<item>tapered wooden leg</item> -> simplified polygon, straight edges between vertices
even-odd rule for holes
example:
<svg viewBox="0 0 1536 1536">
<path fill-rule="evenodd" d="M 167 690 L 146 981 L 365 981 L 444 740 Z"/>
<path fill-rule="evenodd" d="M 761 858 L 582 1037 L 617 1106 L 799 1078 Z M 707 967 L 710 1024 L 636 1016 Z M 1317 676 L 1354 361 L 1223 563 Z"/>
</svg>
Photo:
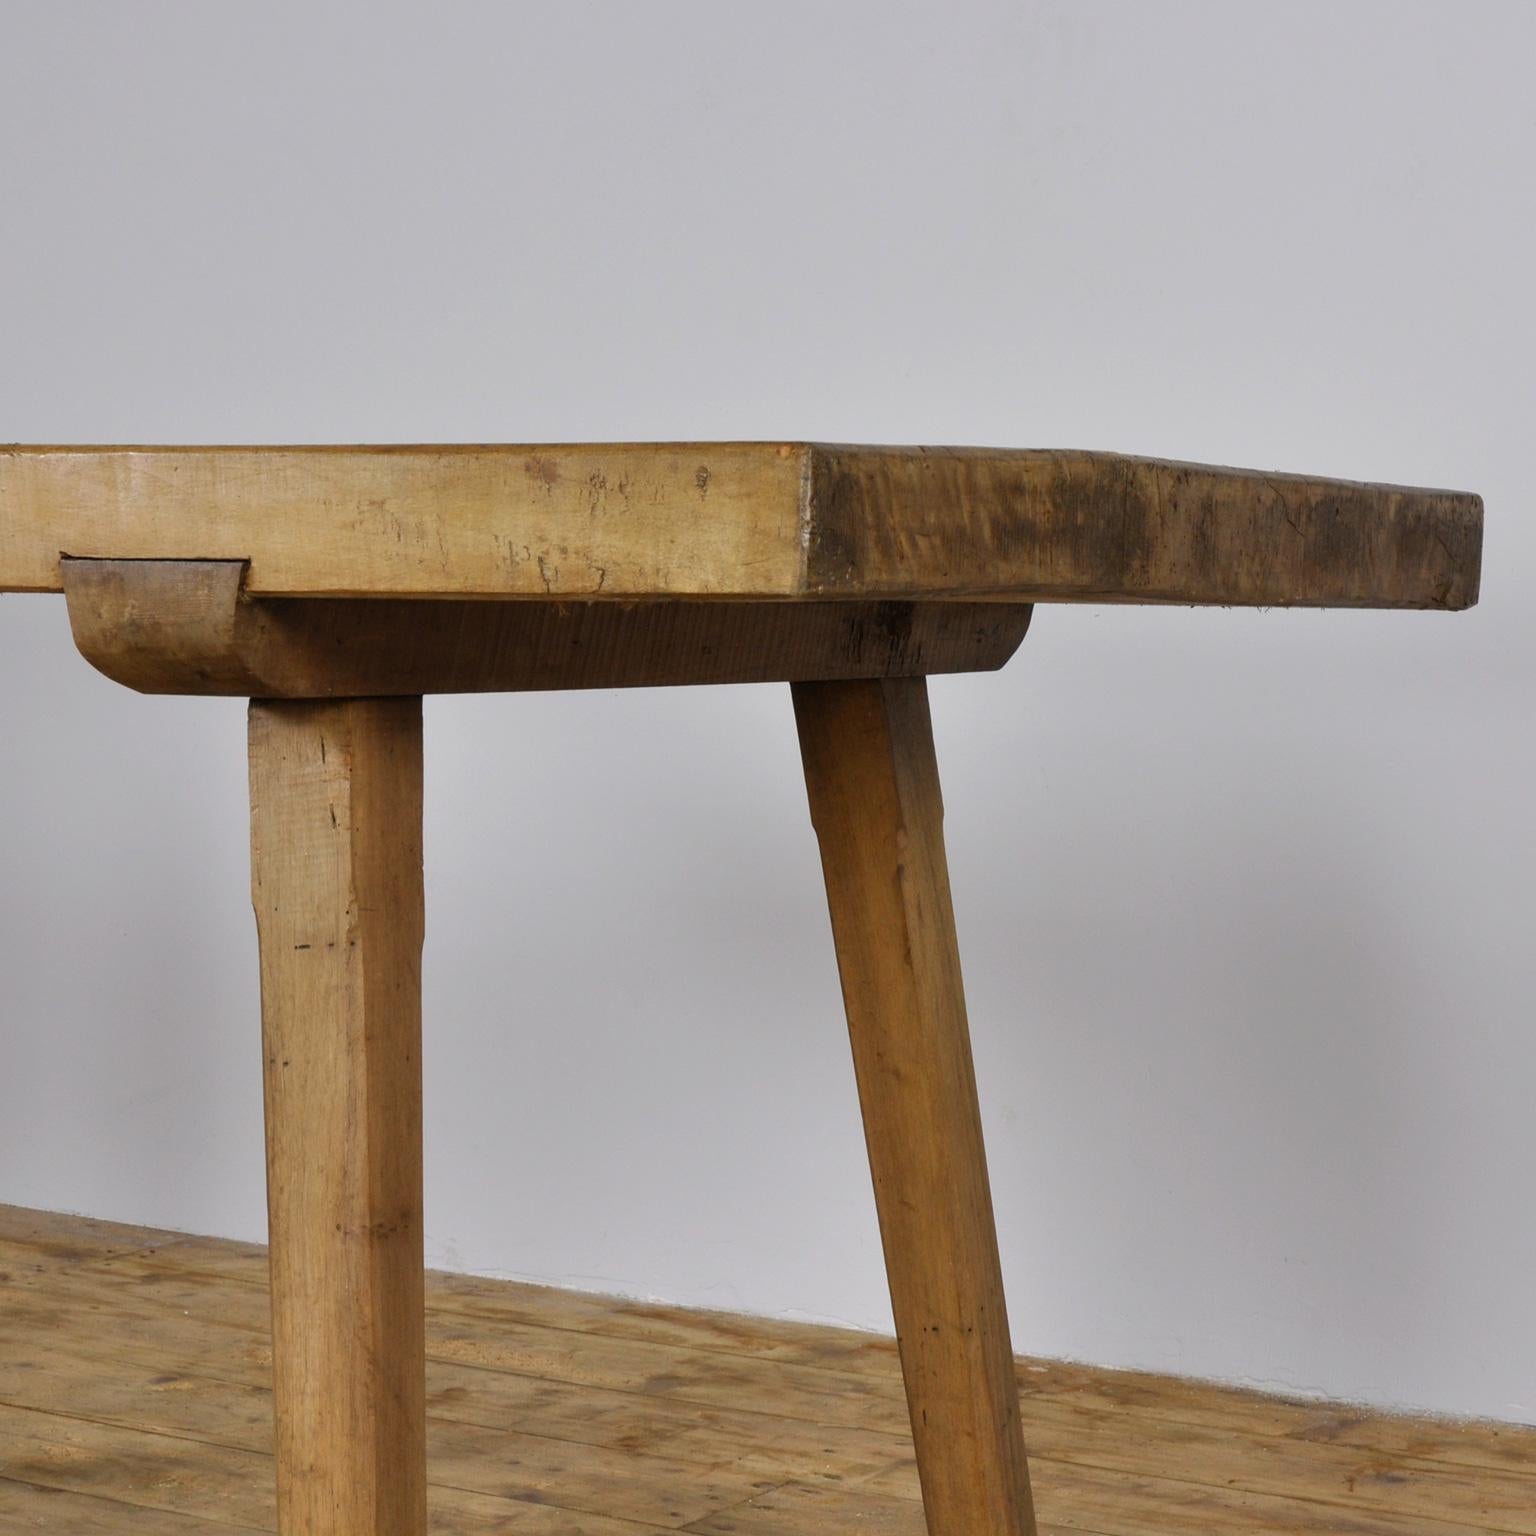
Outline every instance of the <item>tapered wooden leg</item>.
<svg viewBox="0 0 1536 1536">
<path fill-rule="evenodd" d="M 251 703 L 249 726 L 254 904 L 260 940 L 272 1293 L 279 1529 L 283 1536 L 422 1536 L 426 1529 L 420 1029 L 420 957 L 423 938 L 421 700 L 408 699 Z"/>
<path fill-rule="evenodd" d="M 1033 1536 L 1035 1529 L 942 837 L 942 807 L 924 679 L 794 684 L 793 692 L 812 817 L 819 839 L 927 1519 L 931 1536 Z"/>
</svg>

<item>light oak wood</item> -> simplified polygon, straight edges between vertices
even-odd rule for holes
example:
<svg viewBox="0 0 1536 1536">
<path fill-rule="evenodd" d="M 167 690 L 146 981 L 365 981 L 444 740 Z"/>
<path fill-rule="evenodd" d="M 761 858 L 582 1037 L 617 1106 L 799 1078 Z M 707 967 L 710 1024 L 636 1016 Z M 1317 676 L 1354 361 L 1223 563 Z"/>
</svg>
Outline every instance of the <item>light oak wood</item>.
<svg viewBox="0 0 1536 1536">
<path fill-rule="evenodd" d="M 421 1536 L 425 1529 L 424 1337 L 420 1021 L 420 960 L 423 937 L 421 701 L 253 702 L 249 711 L 253 894 L 260 943 L 279 1525 L 285 1536 Z"/>
<path fill-rule="evenodd" d="M 471 1277 L 429 1275 L 430 1530 L 437 1536 L 631 1536 L 680 1527 L 701 1536 L 921 1536 L 923 1518 L 895 1346 L 881 1336 L 631 1302 Z M 266 1251 L 259 1247 L 0 1207 L 0 1528 L 108 1536 L 201 1536 L 273 1525 Z M 1536 1530 L 1536 1429 L 1400 1417 L 1176 1379 L 1024 1359 L 1016 1363 L 1026 1405 L 1042 1533 L 1111 1536 L 1315 1536 L 1445 1536 Z M 687 1499 L 663 1509 L 669 1488 Z"/>
<path fill-rule="evenodd" d="M 1030 623 L 1029 605 L 907 602 L 715 603 L 480 602 L 424 599 L 248 599 L 243 591 L 244 567 L 240 562 L 69 559 L 60 567 L 76 646 L 104 675 L 141 692 L 307 698 L 773 681 L 925 674 L 995 669 L 1013 655 Z"/>
<path fill-rule="evenodd" d="M 195 1244 L 78 1253 L 17 1237 L 19 1302 L 0 1319 L 0 1341 L 35 1341 L 59 1304 L 102 1308 L 102 1285 L 137 1277 L 112 1349 L 127 1367 L 172 1360 L 183 1395 L 136 1409 L 162 1378 L 102 1379 L 78 1345 L 29 1343 L 48 1388 L 0 1372 L 0 1436 L 28 1446 L 0 1483 L 66 1495 L 79 1528 L 101 1523 L 103 1498 L 187 1520 L 262 1524 L 252 1465 L 275 1452 L 278 1523 L 287 1536 L 420 1536 L 426 1529 L 426 1355 L 435 1361 L 431 1451 L 452 1491 L 444 1528 L 705 1531 L 918 1530 L 917 1483 L 897 1432 L 909 1416 L 929 1536 L 1032 1536 L 1034 1527 L 943 849 L 942 813 L 923 673 L 1001 666 L 1025 634 L 1032 600 L 1461 608 L 1477 598 L 1483 508 L 1477 497 L 1088 454 L 777 444 L 540 447 L 0 450 L 0 590 L 64 590 L 78 648 L 110 677 L 144 691 L 251 695 L 253 891 L 261 943 L 270 1215 L 275 1438 L 263 1414 L 262 1296 L 233 1264 L 215 1327 L 189 1352 L 175 1332 L 207 1294 L 208 1274 L 176 1264 Z M 596 1332 L 504 1312 L 473 1286 L 446 1287 L 452 1320 L 423 1336 L 420 1033 L 422 692 L 791 679 L 826 880 L 899 1335 L 905 1406 L 867 1345 L 826 1355 L 766 1331 L 744 1352 L 731 1326 L 627 1319 L 592 1303 Z M 1194 1423 L 1096 1458 L 1098 1510 L 1136 1532 L 1140 1484 L 1181 1451 L 1223 1497 L 1246 1476 L 1245 1519 L 1300 1463 L 1278 1452 L 1253 1473 L 1220 1435 Z M 1449 1521 L 1520 1531 L 1525 1484 L 1439 1465 L 1421 1474 Z M 1310 1452 L 1311 1498 L 1342 1505 L 1357 1485 L 1353 1451 Z M 1399 1536 L 1404 1497 L 1389 1483 L 1353 1530 Z M 1054 1400 L 1037 1415 L 1046 1466 L 1073 1456 Z M 150 1467 L 123 1489 L 79 1470 L 144 1456 Z M 1086 1401 L 1066 1410 L 1109 1434 L 1113 1417 Z M 1168 1502 L 1186 1529 L 1212 1501 Z M 223 1457 L 212 1468 L 185 1447 L 205 1438 Z M 1284 1508 L 1243 1529 L 1291 1530 Z"/>
<path fill-rule="evenodd" d="M 1035 1529 L 942 834 L 942 805 L 924 680 L 903 681 L 798 684 L 794 698 L 813 823 L 819 840 L 928 1526 L 931 1536 L 1031 1536 Z"/>
<path fill-rule="evenodd" d="M 953 599 L 1464 608 L 1477 598 L 1483 505 L 1475 495 L 1192 465 L 1090 452 L 737 443 L 705 444 L 259 448 L 16 447 L 0 450 L 0 590 L 61 590 L 61 557 L 248 560 L 248 592 L 257 596 L 553 597 L 563 599 Z"/>
</svg>

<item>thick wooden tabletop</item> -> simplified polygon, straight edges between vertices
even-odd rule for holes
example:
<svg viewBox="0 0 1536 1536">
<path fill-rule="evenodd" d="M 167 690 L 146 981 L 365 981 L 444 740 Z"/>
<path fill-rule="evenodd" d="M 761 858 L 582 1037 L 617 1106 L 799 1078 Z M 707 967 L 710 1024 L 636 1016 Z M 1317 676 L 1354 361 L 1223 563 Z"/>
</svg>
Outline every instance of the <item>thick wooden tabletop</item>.
<svg viewBox="0 0 1536 1536">
<path fill-rule="evenodd" d="M 62 558 L 246 560 L 246 591 L 253 596 L 403 596 L 590 599 L 957 599 L 1463 609 L 1477 599 L 1483 506 L 1476 495 L 1175 463 L 1098 452 L 841 446 L 795 442 L 622 445 L 307 447 L 0 447 L 0 591 L 60 591 Z"/>
</svg>

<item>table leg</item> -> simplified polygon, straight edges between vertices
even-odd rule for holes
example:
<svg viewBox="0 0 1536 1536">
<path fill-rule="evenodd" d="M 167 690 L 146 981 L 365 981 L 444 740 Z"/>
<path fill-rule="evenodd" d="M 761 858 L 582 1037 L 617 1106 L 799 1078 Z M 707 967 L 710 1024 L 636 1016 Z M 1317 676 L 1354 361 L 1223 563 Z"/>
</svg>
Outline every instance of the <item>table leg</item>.
<svg viewBox="0 0 1536 1536">
<path fill-rule="evenodd" d="M 929 1532 L 934 1536 L 1032 1536 L 1035 1530 L 942 835 L 942 806 L 924 678 L 792 685 L 811 812 L 820 845 Z"/>
<path fill-rule="evenodd" d="M 279 1528 L 284 1536 L 423 1536 L 426 1529 L 420 1027 L 420 958 L 423 934 L 421 700 L 252 701 L 249 720 L 253 893 L 260 945 L 272 1294 Z"/>
</svg>

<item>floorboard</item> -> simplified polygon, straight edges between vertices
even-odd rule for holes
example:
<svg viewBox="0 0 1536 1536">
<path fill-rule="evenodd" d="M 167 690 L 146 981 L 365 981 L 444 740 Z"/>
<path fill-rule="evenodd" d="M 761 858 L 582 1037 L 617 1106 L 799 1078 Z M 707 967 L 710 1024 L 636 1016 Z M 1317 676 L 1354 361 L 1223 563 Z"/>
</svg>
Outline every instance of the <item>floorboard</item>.
<svg viewBox="0 0 1536 1536">
<path fill-rule="evenodd" d="M 924 1536 L 895 1346 L 881 1336 L 670 1308 L 465 1276 L 431 1275 L 428 1288 L 428 1393 L 432 1536 L 642 1536 L 668 1530 L 715 1536 Z M 0 1206 L 0 1532 L 66 1532 L 73 1536 L 208 1536 L 272 1528 L 270 1354 L 264 1249 L 248 1245 Z M 1158 1376 L 1023 1359 L 1018 1374 L 1043 1536 L 1293 1536 L 1304 1531 L 1356 1536 L 1536 1536 L 1536 1429 L 1399 1417 Z"/>
</svg>

